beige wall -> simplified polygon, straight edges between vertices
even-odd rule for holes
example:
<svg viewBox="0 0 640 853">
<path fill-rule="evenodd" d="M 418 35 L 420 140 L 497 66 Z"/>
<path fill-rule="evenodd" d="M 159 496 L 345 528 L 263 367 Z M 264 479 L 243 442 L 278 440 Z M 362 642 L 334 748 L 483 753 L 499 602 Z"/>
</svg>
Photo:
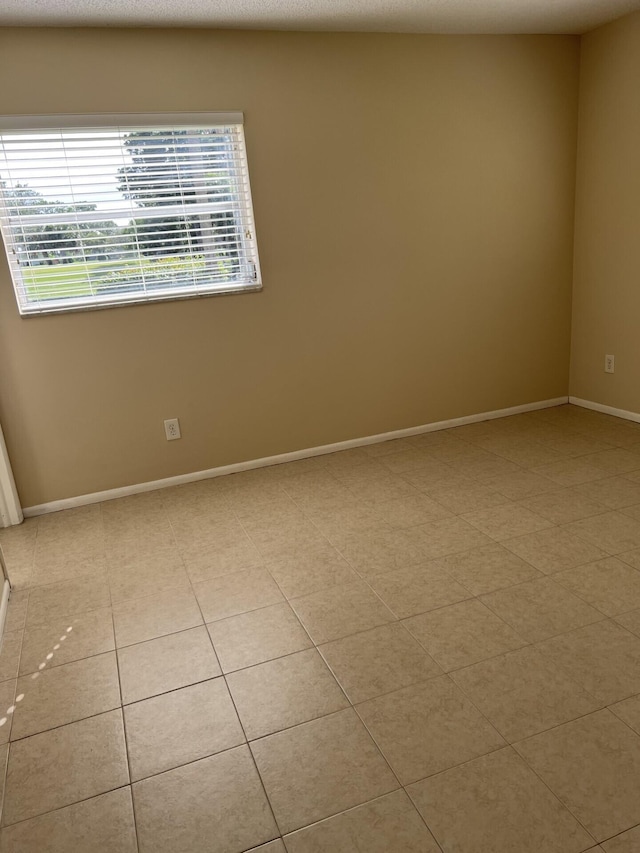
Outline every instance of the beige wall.
<svg viewBox="0 0 640 853">
<path fill-rule="evenodd" d="M 580 96 L 580 123 L 577 174 L 574 301 L 571 382 L 571 395 L 640 414 L 640 12 L 586 34 L 582 43 Z M 616 359 L 615 375 L 604 374 L 604 354 L 614 354 Z"/>
<path fill-rule="evenodd" d="M 24 506 L 283 452 L 567 394 L 579 40 L 571 37 L 467 37 L 129 30 L 0 30 L 0 113 L 211 110 L 244 110 L 264 289 L 261 293 L 26 319 L 18 318 L 5 261 L 0 261 L 0 415 Z M 180 416 L 184 439 L 166 443 L 161 420 Z"/>
</svg>

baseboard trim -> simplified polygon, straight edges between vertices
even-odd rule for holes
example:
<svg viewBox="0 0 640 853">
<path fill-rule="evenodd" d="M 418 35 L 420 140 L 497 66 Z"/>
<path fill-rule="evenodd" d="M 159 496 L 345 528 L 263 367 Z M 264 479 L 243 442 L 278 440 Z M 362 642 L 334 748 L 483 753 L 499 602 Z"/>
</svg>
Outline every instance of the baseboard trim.
<svg viewBox="0 0 640 853">
<path fill-rule="evenodd" d="M 339 451 L 427 433 L 464 425 L 562 405 L 568 403 L 568 397 L 553 398 L 521 405 L 388 432 L 285 453 L 152 481 L 54 501 L 24 508 L 24 517 L 32 517 L 141 493 L 245 471 L 327 454 Z"/>
<path fill-rule="evenodd" d="M 640 413 L 625 410 L 594 402 L 571 396 L 569 396 L 569 403 L 588 409 L 636 422 L 640 423 Z"/>
</svg>

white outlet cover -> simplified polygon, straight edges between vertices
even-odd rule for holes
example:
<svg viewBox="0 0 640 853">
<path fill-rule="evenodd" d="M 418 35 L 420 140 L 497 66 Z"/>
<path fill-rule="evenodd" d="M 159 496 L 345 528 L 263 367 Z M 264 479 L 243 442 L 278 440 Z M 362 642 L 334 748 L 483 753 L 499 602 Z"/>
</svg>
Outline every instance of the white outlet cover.
<svg viewBox="0 0 640 853">
<path fill-rule="evenodd" d="M 164 426 L 166 438 L 168 441 L 172 440 L 181 439 L 181 434 L 180 427 L 178 418 L 174 418 L 172 419 L 166 419 L 164 422 Z"/>
</svg>

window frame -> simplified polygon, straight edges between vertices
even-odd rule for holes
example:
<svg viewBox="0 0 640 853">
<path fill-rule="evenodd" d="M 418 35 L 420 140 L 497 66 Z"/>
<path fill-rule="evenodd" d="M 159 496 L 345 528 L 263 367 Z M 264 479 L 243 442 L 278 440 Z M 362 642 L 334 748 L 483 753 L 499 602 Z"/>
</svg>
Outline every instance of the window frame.
<svg viewBox="0 0 640 853">
<path fill-rule="evenodd" d="M 244 114 L 240 112 L 174 112 L 170 113 L 114 113 L 23 115 L 0 116 L 0 133 L 30 133 L 43 131 L 137 130 L 152 131 L 156 129 L 191 130 L 230 126 L 239 134 L 240 150 L 238 156 L 245 178 L 244 192 L 245 204 L 241 209 L 242 222 L 239 229 L 244 260 L 254 266 L 253 280 L 239 285 L 232 283 L 193 288 L 182 286 L 173 288 L 169 286 L 150 292 L 142 290 L 110 294 L 106 296 L 78 296 L 47 300 L 41 299 L 29 306 L 26 290 L 12 245 L 11 235 L 5 225 L 8 219 L 7 209 L 0 189 L 0 217 L 2 241 L 20 317 L 25 318 L 50 314 L 71 313 L 153 303 L 257 292 L 262 290 L 263 286 L 256 234 L 254 209 L 251 189 L 246 141 L 244 130 Z M 180 208 L 189 211 L 189 205 L 182 204 Z M 193 257 L 191 250 L 186 257 Z M 75 185 L 70 181 L 70 189 Z"/>
</svg>

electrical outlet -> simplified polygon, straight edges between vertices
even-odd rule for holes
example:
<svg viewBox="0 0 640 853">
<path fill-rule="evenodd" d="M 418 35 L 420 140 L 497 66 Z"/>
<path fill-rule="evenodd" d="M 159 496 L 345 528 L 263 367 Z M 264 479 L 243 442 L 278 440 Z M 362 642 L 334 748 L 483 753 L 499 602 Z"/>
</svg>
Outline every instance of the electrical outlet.
<svg viewBox="0 0 640 853">
<path fill-rule="evenodd" d="M 604 372 L 614 374 L 615 364 L 615 359 L 614 355 L 605 355 L 605 361 Z"/>
<path fill-rule="evenodd" d="M 181 434 L 179 422 L 179 418 L 174 418 L 172 419 L 168 419 L 164 421 L 164 425 L 166 437 L 167 440 L 175 440 L 181 438 Z"/>
</svg>

